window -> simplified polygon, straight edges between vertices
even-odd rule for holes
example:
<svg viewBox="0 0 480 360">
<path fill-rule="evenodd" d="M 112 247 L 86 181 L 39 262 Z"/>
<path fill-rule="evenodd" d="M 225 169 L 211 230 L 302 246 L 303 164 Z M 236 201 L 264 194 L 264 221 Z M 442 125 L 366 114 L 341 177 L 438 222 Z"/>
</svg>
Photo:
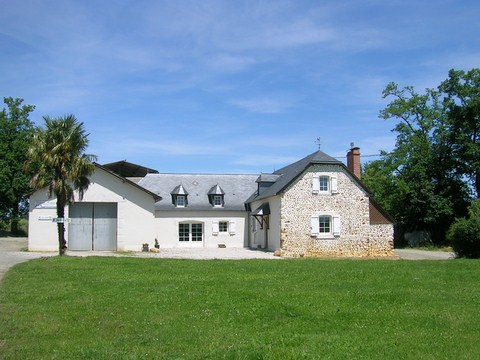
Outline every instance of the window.
<svg viewBox="0 0 480 360">
<path fill-rule="evenodd" d="M 209 203 L 214 207 L 224 207 L 224 197 L 225 193 L 221 187 L 217 184 L 210 189 L 207 194 Z"/>
<path fill-rule="evenodd" d="M 234 221 L 228 221 L 222 220 L 224 221 L 218 221 L 214 220 L 213 222 L 212 220 L 212 233 L 213 235 L 217 235 L 220 233 L 224 234 L 229 233 L 230 235 L 234 235 L 236 231 L 236 222 Z"/>
<path fill-rule="evenodd" d="M 330 233 L 331 223 L 331 217 L 329 216 L 320 216 L 319 219 L 319 233 L 322 234 L 326 234 Z"/>
<path fill-rule="evenodd" d="M 185 188 L 181 185 L 178 185 L 173 189 L 171 193 L 172 199 L 172 204 L 176 207 L 186 207 L 188 203 L 188 198 L 187 200 L 188 193 Z"/>
<path fill-rule="evenodd" d="M 176 206 L 179 207 L 185 207 L 186 200 L 184 195 L 177 195 L 176 198 Z"/>
<path fill-rule="evenodd" d="M 340 216 L 322 215 L 311 215 L 311 235 L 320 238 L 331 238 L 335 237 L 340 236 Z"/>
<path fill-rule="evenodd" d="M 219 224 L 219 232 L 224 232 L 224 233 L 228 232 L 228 222 L 226 221 L 220 221 Z"/>
<path fill-rule="evenodd" d="M 320 178 L 319 176 L 319 190 L 320 192 L 324 192 L 329 191 L 329 177 L 325 176 L 321 176 Z"/>
<path fill-rule="evenodd" d="M 213 198 L 213 206 L 217 206 L 219 207 L 223 205 L 223 196 L 221 195 L 214 195 Z"/>
<path fill-rule="evenodd" d="M 183 242 L 187 242 L 189 241 L 190 225 L 191 224 L 179 224 L 179 241 Z"/>
<path fill-rule="evenodd" d="M 201 242 L 203 238 L 203 228 L 202 224 L 191 224 L 191 233 L 192 241 L 195 242 Z"/>
<path fill-rule="evenodd" d="M 315 194 L 334 194 L 338 192 L 337 185 L 337 177 L 332 175 L 313 175 L 312 182 L 312 192 Z"/>
<path fill-rule="evenodd" d="M 179 241 L 183 243 L 192 242 L 201 242 L 203 239 L 203 224 L 201 223 L 180 223 L 179 226 Z"/>
</svg>

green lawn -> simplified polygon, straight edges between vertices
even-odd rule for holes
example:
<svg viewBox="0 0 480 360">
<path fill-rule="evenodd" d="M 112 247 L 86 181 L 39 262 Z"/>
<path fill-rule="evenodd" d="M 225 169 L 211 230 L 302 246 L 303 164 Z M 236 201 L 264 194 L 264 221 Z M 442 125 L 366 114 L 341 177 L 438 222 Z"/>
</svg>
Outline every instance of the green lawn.
<svg viewBox="0 0 480 360">
<path fill-rule="evenodd" d="M 0 287 L 0 359 L 312 359 L 480 359 L 480 261 L 468 260 L 438 261 L 389 261 L 321 260 L 309 259 L 278 261 L 262 260 L 223 261 L 165 260 L 160 259 L 57 257 L 32 261 L 15 266 L 5 277 Z"/>
</svg>

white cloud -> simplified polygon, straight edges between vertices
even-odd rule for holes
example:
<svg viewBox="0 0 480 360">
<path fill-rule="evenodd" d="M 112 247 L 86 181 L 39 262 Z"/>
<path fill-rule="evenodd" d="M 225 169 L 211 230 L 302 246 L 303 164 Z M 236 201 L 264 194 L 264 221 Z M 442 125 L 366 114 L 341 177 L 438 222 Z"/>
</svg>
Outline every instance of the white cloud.
<svg viewBox="0 0 480 360">
<path fill-rule="evenodd" d="M 350 141 L 355 140 L 364 154 L 390 148 L 395 136 L 389 132 L 392 124 L 382 124 L 376 115 L 386 103 L 381 97 L 381 91 L 391 81 L 415 87 L 418 92 L 437 85 L 446 78 L 449 68 L 468 69 L 479 66 L 480 54 L 476 47 L 480 26 L 476 18 L 478 4 L 441 1 L 432 8 L 428 2 L 401 1 L 329 1 L 323 2 L 286 0 L 266 1 L 238 1 L 204 0 L 160 1 L 148 0 L 86 3 L 79 0 L 4 1 L 0 15 L 0 34 L 2 79 L 0 89 L 4 96 L 17 96 L 38 107 L 33 116 L 74 114 L 87 122 L 97 154 L 125 157 L 131 154 L 155 160 L 158 154 L 185 159 L 195 158 L 195 165 L 226 155 L 226 162 L 233 163 L 236 154 L 248 154 L 238 159 L 239 163 L 268 165 L 275 160 L 283 165 L 316 150 L 315 137 L 322 136 L 322 150 L 343 157 Z M 261 156 L 248 155 L 249 147 L 261 152 Z"/>
<path fill-rule="evenodd" d="M 299 20 L 295 19 L 288 23 L 286 19 L 284 24 L 282 21 L 269 23 L 264 23 L 253 28 L 244 28 L 245 32 L 241 34 L 232 42 L 224 43 L 224 47 L 248 50 L 255 49 L 278 49 L 295 47 L 320 43 L 330 42 L 335 39 L 335 31 L 327 27 L 324 27 L 308 19 Z"/>
</svg>

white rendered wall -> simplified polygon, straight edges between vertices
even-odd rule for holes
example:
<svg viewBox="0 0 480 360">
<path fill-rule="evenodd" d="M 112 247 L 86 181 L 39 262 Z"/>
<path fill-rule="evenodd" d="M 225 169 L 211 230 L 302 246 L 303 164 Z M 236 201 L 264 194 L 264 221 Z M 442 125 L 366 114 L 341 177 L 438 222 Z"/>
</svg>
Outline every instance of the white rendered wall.
<svg viewBox="0 0 480 360">
<path fill-rule="evenodd" d="M 281 201 L 280 196 L 274 196 L 251 203 L 251 210 L 254 211 L 260 206 L 265 203 L 268 203 L 270 208 L 268 238 L 268 251 L 274 251 L 280 248 L 280 238 L 281 220 L 280 215 Z M 265 228 L 260 230 L 259 224 L 253 225 L 257 221 L 253 216 L 250 222 L 252 223 L 251 246 L 253 248 L 265 248 Z M 252 230 L 256 228 L 256 232 Z"/>
<path fill-rule="evenodd" d="M 82 200 L 75 193 L 75 202 L 100 202 L 117 203 L 117 251 L 141 251 L 143 242 L 153 244 L 154 240 L 154 200 L 151 195 L 113 175 L 101 169 L 97 168 L 90 178 L 91 183 Z M 58 237 L 55 223 L 45 219 L 49 216 L 56 217 L 56 209 L 44 209 L 50 204 L 56 202 L 48 199 L 46 189 L 42 189 L 34 193 L 30 198 L 29 231 L 29 251 L 58 251 Z M 68 224 L 67 222 L 65 236 L 68 242 Z M 68 217 L 68 207 L 65 215 Z"/>
<path fill-rule="evenodd" d="M 28 247 L 29 251 L 58 251 L 58 241 L 57 224 L 52 222 L 52 218 L 56 218 L 56 199 L 49 199 L 47 193 L 47 188 L 34 192 L 30 197 L 29 218 L 28 243 Z"/>
<path fill-rule="evenodd" d="M 220 245 L 224 245 L 228 248 L 242 248 L 247 247 L 247 229 L 246 212 L 240 211 L 182 211 L 169 211 L 157 210 L 155 219 L 156 237 L 161 248 L 172 248 L 186 246 L 199 246 L 209 248 L 216 248 Z M 203 240 L 201 244 L 188 243 L 186 244 L 179 242 L 179 236 L 178 231 L 179 223 L 203 223 Z M 228 231 L 225 234 L 220 232 L 216 234 L 213 233 L 213 221 L 226 221 L 235 223 L 235 233 L 233 234 Z M 152 246 L 153 242 L 148 245 Z"/>
</svg>

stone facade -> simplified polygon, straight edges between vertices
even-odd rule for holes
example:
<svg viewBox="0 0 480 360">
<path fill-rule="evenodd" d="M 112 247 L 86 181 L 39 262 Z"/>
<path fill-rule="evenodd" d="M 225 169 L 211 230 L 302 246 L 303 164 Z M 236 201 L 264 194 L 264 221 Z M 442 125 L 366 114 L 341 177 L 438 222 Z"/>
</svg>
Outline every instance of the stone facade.
<svg viewBox="0 0 480 360">
<path fill-rule="evenodd" d="M 372 257 L 393 256 L 393 224 L 371 224 L 370 215 L 370 203 L 369 194 L 343 166 L 335 164 L 312 164 L 290 184 L 280 196 L 281 200 L 280 243 L 282 256 L 289 257 L 314 257 L 318 256 L 345 257 Z M 338 234 L 326 234 L 312 235 L 312 216 L 327 216 L 339 219 Z M 335 179 L 336 184 L 335 191 L 313 193 L 312 185 L 317 176 L 325 176 L 331 179 Z"/>
</svg>

